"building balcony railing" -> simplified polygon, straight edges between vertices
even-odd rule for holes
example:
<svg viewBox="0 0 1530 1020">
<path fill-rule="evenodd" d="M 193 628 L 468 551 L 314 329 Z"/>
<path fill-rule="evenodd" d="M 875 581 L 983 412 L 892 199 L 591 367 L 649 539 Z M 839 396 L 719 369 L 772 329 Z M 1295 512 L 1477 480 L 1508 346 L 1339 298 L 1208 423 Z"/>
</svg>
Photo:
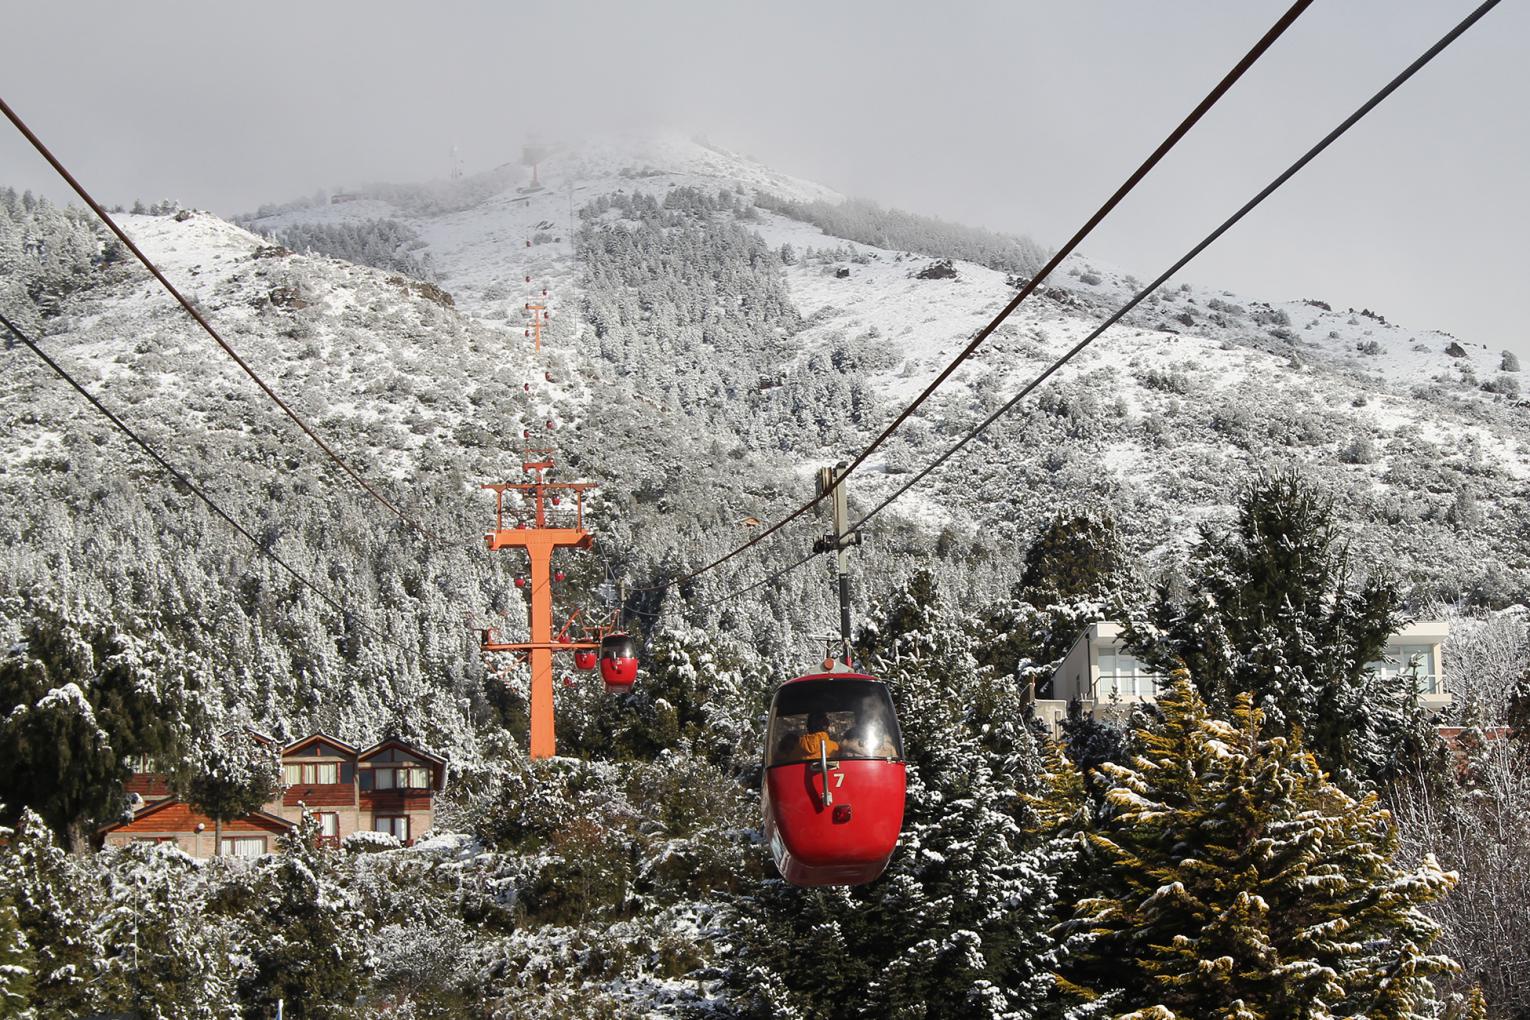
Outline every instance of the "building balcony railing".
<svg viewBox="0 0 1530 1020">
<path fill-rule="evenodd" d="M 1122 697 L 1139 697 L 1151 699 L 1158 697 L 1160 683 L 1164 678 L 1156 674 L 1116 674 L 1100 673 L 1094 692 L 1096 701 L 1107 701 L 1118 694 Z"/>
</svg>

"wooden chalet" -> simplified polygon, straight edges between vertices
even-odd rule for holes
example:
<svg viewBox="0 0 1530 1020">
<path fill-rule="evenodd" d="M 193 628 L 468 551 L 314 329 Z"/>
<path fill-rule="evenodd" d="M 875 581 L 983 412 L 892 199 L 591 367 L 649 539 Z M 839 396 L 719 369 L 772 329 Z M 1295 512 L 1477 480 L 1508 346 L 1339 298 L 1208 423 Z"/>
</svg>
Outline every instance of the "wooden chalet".
<svg viewBox="0 0 1530 1020">
<path fill-rule="evenodd" d="M 283 789 L 257 812 L 223 824 L 223 856 L 256 857 L 275 849 L 275 837 L 297 825 L 304 810 L 317 816 L 323 842 L 336 848 L 345 837 L 361 830 L 388 833 L 408 845 L 433 825 L 434 798 L 445 786 L 447 760 L 397 739 L 388 739 L 362 750 L 326 733 L 313 733 L 282 748 Z M 197 858 L 212 857 L 216 853 L 214 821 L 172 796 L 166 777 L 149 762 L 139 761 L 126 787 L 139 803 L 129 820 L 104 828 L 100 833 L 105 845 L 122 845 L 134 842 L 170 842 Z M 276 739 L 247 727 L 244 732 L 248 738 L 273 747 Z"/>
<path fill-rule="evenodd" d="M 161 800 L 135 812 L 131 820 L 103 829 L 107 845 L 125 845 L 137 842 L 172 843 L 192 856 L 202 858 L 214 856 L 216 826 L 214 820 L 174 797 Z M 292 829 L 296 821 L 261 810 L 243 817 L 225 822 L 222 829 L 223 855 L 250 858 L 257 857 L 274 850 L 276 837 Z"/>
</svg>

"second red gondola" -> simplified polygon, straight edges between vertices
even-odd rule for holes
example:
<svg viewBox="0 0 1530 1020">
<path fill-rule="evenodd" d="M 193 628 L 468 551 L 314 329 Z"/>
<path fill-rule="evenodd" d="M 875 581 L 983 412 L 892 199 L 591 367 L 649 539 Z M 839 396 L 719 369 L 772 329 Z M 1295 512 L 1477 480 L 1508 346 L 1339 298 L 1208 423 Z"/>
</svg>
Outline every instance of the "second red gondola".
<svg viewBox="0 0 1530 1020">
<path fill-rule="evenodd" d="M 628 633 L 607 634 L 602 638 L 600 650 L 600 670 L 608 691 L 624 691 L 630 689 L 635 681 L 638 670 L 637 643 Z"/>
</svg>

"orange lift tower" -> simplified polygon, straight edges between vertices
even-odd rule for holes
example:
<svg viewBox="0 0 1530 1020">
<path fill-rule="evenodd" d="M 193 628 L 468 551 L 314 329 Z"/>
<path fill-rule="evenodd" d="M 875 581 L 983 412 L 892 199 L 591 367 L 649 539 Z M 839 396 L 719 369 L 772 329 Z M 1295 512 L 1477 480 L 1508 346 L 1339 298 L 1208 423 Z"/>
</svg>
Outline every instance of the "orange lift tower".
<svg viewBox="0 0 1530 1020">
<path fill-rule="evenodd" d="M 547 308 L 545 304 L 526 302 L 523 309 L 531 312 L 532 316 L 529 326 L 529 330 L 534 337 L 534 350 L 539 353 L 542 348 L 542 330 L 547 327 Z M 543 294 L 545 299 L 546 292 L 544 288 Z"/>
<path fill-rule="evenodd" d="M 532 671 L 530 753 L 531 758 L 549 758 L 556 754 L 553 696 L 553 653 L 597 649 L 598 643 L 557 641 L 553 632 L 551 559 L 554 551 L 561 548 L 591 549 L 594 537 L 582 528 L 582 493 L 595 487 L 592 483 L 554 483 L 545 481 L 545 473 L 555 466 L 549 451 L 528 451 L 523 459 L 523 472 L 535 480 L 521 483 L 494 483 L 480 486 L 496 492 L 496 528 L 484 536 L 489 551 L 523 547 L 529 556 L 530 616 L 530 641 L 513 643 L 495 640 L 492 631 L 482 631 L 481 646 L 485 652 L 516 652 L 528 656 Z M 519 492 L 531 500 L 535 523 L 505 526 L 504 505 L 506 492 Z M 561 492 L 571 492 L 575 500 L 574 527 L 548 526 L 548 504 L 556 505 Z"/>
</svg>

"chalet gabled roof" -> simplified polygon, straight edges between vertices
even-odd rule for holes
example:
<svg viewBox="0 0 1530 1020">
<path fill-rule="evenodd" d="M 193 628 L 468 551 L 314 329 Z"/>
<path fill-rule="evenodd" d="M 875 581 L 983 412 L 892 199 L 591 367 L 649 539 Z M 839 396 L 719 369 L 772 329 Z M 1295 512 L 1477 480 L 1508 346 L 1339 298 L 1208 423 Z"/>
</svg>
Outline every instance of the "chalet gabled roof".
<svg viewBox="0 0 1530 1020">
<path fill-rule="evenodd" d="M 171 797 L 140 809 L 134 813 L 130 819 L 113 823 L 96 829 L 98 834 L 105 834 L 127 827 L 173 808 L 183 808 L 199 818 L 206 818 L 206 825 L 211 828 L 214 820 L 203 815 L 188 803 L 178 798 Z M 239 817 L 264 826 L 278 832 L 282 832 L 292 829 L 296 823 L 263 810 L 258 809 Z"/>
<path fill-rule="evenodd" d="M 431 765 L 434 781 L 432 785 L 436 792 L 443 792 L 446 784 L 447 762 L 445 758 L 424 750 L 405 741 L 390 737 L 373 745 L 359 755 L 358 762 L 365 761 L 390 748 L 397 748 L 414 757 L 420 758 Z"/>
<path fill-rule="evenodd" d="M 446 765 L 446 759 L 402 740 L 394 738 L 390 738 L 381 741 L 369 747 L 358 755 L 359 760 L 366 760 L 391 747 L 396 747 L 412 755 L 439 765 Z"/>
<path fill-rule="evenodd" d="M 292 754 L 316 741 L 322 740 L 340 749 L 353 756 L 358 754 L 357 748 L 342 740 L 321 731 L 317 731 L 286 746 L 282 750 L 283 756 Z"/>
</svg>

